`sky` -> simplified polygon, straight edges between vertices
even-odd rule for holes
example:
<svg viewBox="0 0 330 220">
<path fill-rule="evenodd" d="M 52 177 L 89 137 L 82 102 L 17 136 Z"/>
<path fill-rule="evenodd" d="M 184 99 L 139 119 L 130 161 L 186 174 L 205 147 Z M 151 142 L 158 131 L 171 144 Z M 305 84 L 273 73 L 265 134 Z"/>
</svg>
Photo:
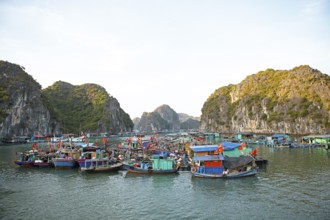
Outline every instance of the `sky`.
<svg viewBox="0 0 330 220">
<path fill-rule="evenodd" d="M 145 112 L 151 112 L 161 105 L 166 104 L 178 113 L 184 113 L 194 116 L 200 116 L 204 102 L 218 88 L 232 84 L 238 84 L 248 76 L 269 68 L 284 70 L 288 70 L 300 65 L 308 65 L 326 74 L 330 74 L 330 0 L 231 0 L 92 0 L 0 0 L 0 59 L 23 66 L 44 89 L 59 80 L 76 85 L 87 83 L 95 83 L 105 88 L 109 94 L 118 100 L 122 109 L 132 118 L 139 117 Z"/>
</svg>

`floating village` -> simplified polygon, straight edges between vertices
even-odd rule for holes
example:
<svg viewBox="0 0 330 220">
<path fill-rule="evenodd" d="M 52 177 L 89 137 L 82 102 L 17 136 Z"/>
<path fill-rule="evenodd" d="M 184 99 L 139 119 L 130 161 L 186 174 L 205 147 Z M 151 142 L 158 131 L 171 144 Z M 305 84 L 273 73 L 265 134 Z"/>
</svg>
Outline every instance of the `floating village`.
<svg viewBox="0 0 330 220">
<path fill-rule="evenodd" d="M 216 133 L 185 132 L 181 133 L 156 134 L 146 135 L 139 134 L 131 135 L 109 135 L 105 133 L 95 135 L 87 134 L 75 138 L 72 133 L 61 136 L 46 137 L 41 135 L 35 135 L 25 142 L 32 147 L 25 152 L 16 152 L 17 158 L 14 162 L 19 167 L 53 167 L 57 169 L 76 169 L 80 172 L 86 173 L 122 171 L 127 175 L 153 175 L 176 174 L 183 172 L 190 172 L 192 177 L 207 178 L 236 178 L 254 176 L 258 174 L 259 167 L 267 165 L 268 159 L 259 157 L 255 146 L 263 146 L 273 148 L 324 148 L 329 151 L 330 135 L 313 135 L 303 136 L 299 142 L 292 139 L 288 134 L 275 134 L 270 136 L 262 135 L 257 135 L 251 132 L 244 133 L 238 132 L 233 136 L 229 137 Z"/>
</svg>

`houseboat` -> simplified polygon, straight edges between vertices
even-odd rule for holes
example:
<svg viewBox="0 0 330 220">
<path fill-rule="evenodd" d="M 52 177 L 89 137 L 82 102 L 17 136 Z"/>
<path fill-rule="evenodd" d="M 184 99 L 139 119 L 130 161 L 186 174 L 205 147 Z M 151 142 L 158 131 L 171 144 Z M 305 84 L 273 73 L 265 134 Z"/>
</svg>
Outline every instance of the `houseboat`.
<svg viewBox="0 0 330 220">
<path fill-rule="evenodd" d="M 233 178 L 253 176 L 257 175 L 257 167 L 254 158 L 248 153 L 236 153 L 234 147 L 235 143 L 224 142 L 215 147 L 214 145 L 194 146 L 190 147 L 194 154 L 193 159 L 194 164 L 191 170 L 193 177 L 212 178 Z M 236 147 L 239 151 L 244 152 L 242 144 Z M 225 155 L 229 151 L 232 156 Z"/>
</svg>

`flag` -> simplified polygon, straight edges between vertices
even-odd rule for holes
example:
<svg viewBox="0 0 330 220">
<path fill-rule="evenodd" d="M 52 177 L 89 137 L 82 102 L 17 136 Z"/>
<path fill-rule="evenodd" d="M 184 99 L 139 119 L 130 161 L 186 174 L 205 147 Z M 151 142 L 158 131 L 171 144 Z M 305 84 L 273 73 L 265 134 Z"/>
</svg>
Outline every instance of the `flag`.
<svg viewBox="0 0 330 220">
<path fill-rule="evenodd" d="M 219 144 L 218 147 L 214 152 L 214 154 L 222 153 L 223 152 L 223 148 L 222 144 Z"/>
<path fill-rule="evenodd" d="M 251 156 L 254 157 L 257 155 L 257 150 L 255 149 L 253 149 L 250 153 Z"/>
<path fill-rule="evenodd" d="M 238 146 L 238 150 L 243 150 L 243 147 L 246 147 L 246 143 L 244 142 L 243 142 Z"/>
</svg>

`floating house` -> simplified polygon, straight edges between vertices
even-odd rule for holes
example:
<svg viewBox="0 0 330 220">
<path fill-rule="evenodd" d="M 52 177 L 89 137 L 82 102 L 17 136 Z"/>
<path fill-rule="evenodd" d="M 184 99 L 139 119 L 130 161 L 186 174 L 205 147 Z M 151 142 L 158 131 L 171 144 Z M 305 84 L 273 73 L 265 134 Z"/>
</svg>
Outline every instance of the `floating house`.
<svg viewBox="0 0 330 220">
<path fill-rule="evenodd" d="M 241 141 L 254 141 L 257 137 L 255 133 L 251 132 L 237 132 L 235 138 L 236 140 Z"/>
<path fill-rule="evenodd" d="M 242 155 L 243 149 L 243 144 L 239 144 L 228 142 L 224 142 L 218 145 L 191 146 L 191 150 L 195 153 L 193 158 L 194 164 L 191 170 L 193 177 L 212 178 L 235 178 L 240 177 L 253 176 L 257 174 L 257 167 L 254 158 L 248 154 L 246 155 Z M 229 151 L 232 156 L 227 156 Z M 241 152 L 236 152 L 235 149 L 239 149 L 237 150 Z"/>
<path fill-rule="evenodd" d="M 249 155 L 252 150 L 253 149 L 245 146 L 244 146 L 240 143 L 226 142 L 222 142 L 221 144 L 223 148 L 223 150 L 222 155 L 225 156 L 234 157 L 238 157 L 242 155 Z M 218 147 L 218 145 L 203 145 L 199 146 L 192 146 L 190 147 L 196 155 L 197 156 L 203 156 L 208 155 L 215 151 Z"/>
<path fill-rule="evenodd" d="M 310 135 L 302 137 L 302 141 L 305 143 L 313 145 L 319 145 L 323 146 L 327 149 L 329 149 L 330 143 L 330 135 L 328 134 L 326 135 Z"/>
</svg>

